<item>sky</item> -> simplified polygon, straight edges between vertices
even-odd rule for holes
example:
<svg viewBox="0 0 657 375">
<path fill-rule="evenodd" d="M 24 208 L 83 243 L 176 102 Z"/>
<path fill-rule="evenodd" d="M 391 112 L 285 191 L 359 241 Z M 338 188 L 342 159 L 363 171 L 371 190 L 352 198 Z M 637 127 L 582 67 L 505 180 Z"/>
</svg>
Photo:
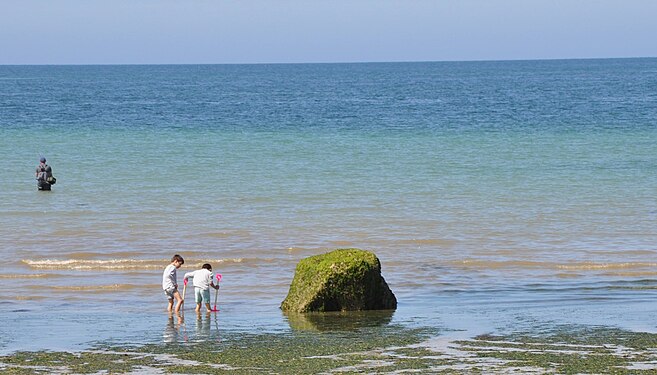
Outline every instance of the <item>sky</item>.
<svg viewBox="0 0 657 375">
<path fill-rule="evenodd" d="M 0 64 L 187 64 L 268 63 L 500 60 L 638 57 L 657 57 L 657 1 L 653 0 L 0 0 Z"/>
</svg>

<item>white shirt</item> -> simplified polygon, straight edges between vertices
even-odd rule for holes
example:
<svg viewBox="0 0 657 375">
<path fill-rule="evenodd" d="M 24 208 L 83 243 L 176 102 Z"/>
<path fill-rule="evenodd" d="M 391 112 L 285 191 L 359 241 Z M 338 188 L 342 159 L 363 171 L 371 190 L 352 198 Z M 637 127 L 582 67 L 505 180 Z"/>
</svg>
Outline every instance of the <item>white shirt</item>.
<svg viewBox="0 0 657 375">
<path fill-rule="evenodd" d="M 201 269 L 186 273 L 184 276 L 185 279 L 189 278 L 193 278 L 193 284 L 195 288 L 199 288 L 203 290 L 208 290 L 213 281 L 213 276 L 212 272 L 206 269 Z"/>
<path fill-rule="evenodd" d="M 177 282 L 177 270 L 176 268 L 172 263 L 165 268 L 163 275 L 163 279 L 162 284 L 163 290 L 168 290 L 176 288 Z"/>
</svg>

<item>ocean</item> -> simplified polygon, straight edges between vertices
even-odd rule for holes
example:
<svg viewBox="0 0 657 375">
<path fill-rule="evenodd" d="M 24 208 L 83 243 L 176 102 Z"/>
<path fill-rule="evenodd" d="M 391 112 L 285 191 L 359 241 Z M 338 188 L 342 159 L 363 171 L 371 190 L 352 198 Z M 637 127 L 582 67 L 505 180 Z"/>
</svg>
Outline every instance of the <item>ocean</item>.
<svg viewBox="0 0 657 375">
<path fill-rule="evenodd" d="M 289 332 L 295 324 L 279 310 L 300 259 L 339 248 L 354 247 L 373 251 L 381 261 L 383 275 L 400 303 L 389 322 L 411 327 L 433 327 L 463 335 L 511 330 L 545 324 L 602 324 L 655 333 L 657 308 L 657 188 L 657 58 L 534 61 L 241 65 L 67 66 L 0 66 L 0 281 L 0 353 L 29 350 L 77 350 L 103 343 L 147 344 L 175 340 L 204 340 L 194 332 L 195 319 L 186 320 L 191 333 L 173 337 L 161 285 L 162 271 L 176 252 L 186 258 L 177 278 L 208 261 L 222 277 L 218 312 L 208 318 L 216 332 Z M 58 181 L 51 192 L 37 192 L 34 171 L 40 156 L 46 157 Z"/>
</svg>

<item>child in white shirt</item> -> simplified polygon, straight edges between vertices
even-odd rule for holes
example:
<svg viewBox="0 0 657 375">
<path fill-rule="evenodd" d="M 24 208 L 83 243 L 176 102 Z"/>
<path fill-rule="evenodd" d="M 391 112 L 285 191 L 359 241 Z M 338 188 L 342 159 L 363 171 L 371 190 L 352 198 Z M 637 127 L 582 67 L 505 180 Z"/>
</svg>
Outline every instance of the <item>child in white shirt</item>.
<svg viewBox="0 0 657 375">
<path fill-rule="evenodd" d="M 179 312 L 183 301 L 177 289 L 178 288 L 177 279 L 177 270 L 184 263 L 184 259 L 179 255 L 177 254 L 172 257 L 171 262 L 165 269 L 163 273 L 163 280 L 162 285 L 164 292 L 168 299 L 168 305 L 167 309 L 170 313 L 173 310 L 174 298 L 176 302 L 175 312 Z"/>
<path fill-rule="evenodd" d="M 197 306 L 195 310 L 198 314 L 200 311 L 202 303 L 205 303 L 206 309 L 207 312 L 211 312 L 210 305 L 210 295 L 209 288 L 211 287 L 218 291 L 220 285 L 215 285 L 213 281 L 214 279 L 211 265 L 206 263 L 202 265 L 202 268 L 198 270 L 186 273 L 184 277 L 185 282 L 189 277 L 193 278 L 193 283 L 195 291 L 195 299 Z"/>
</svg>

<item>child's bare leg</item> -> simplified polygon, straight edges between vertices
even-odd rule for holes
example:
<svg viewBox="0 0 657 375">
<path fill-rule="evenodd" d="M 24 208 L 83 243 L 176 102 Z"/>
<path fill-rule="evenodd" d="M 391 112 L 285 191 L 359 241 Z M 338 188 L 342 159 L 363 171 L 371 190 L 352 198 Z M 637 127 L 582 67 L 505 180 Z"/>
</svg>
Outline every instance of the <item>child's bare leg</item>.
<svg viewBox="0 0 657 375">
<path fill-rule="evenodd" d="M 206 310 L 207 312 L 211 312 L 212 311 L 210 307 L 210 303 L 206 303 L 205 306 L 206 306 Z"/>
<path fill-rule="evenodd" d="M 176 304 L 175 311 L 178 312 L 180 311 L 182 304 L 183 301 L 181 296 L 179 292 L 176 290 L 174 293 L 174 297 L 176 301 Z"/>
<path fill-rule="evenodd" d="M 197 304 L 197 306 L 195 310 L 196 312 L 200 312 L 201 304 L 199 301 Z"/>
<path fill-rule="evenodd" d="M 168 303 L 167 310 L 168 312 L 172 312 L 173 308 L 173 299 L 168 299 Z"/>
</svg>

